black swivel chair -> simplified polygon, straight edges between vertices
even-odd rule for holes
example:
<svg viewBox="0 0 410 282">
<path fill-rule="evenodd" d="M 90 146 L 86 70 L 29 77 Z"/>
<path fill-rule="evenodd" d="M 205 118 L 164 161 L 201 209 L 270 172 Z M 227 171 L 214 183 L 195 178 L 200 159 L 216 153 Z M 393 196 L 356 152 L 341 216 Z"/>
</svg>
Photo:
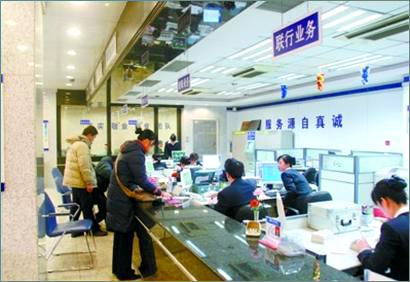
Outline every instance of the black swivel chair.
<svg viewBox="0 0 410 282">
<path fill-rule="evenodd" d="M 252 209 L 251 209 L 249 204 L 247 205 L 241 206 L 237 211 L 234 219 L 240 222 L 241 222 L 244 220 L 254 220 L 254 214 Z M 262 206 L 259 209 L 259 219 L 264 219 L 267 215 L 266 209 Z"/>
<path fill-rule="evenodd" d="M 326 201 L 330 201 L 333 199 L 332 198 L 329 192 L 324 191 L 320 191 L 318 192 L 313 192 L 303 197 L 299 197 L 296 202 L 297 209 L 292 209 L 294 208 L 287 207 L 287 211 L 286 215 L 294 215 L 307 214 L 308 205 L 309 203 Z"/>
<path fill-rule="evenodd" d="M 314 185 L 318 186 L 318 173 L 316 169 L 312 167 L 311 167 L 307 169 L 303 174 L 305 177 L 308 183 L 312 184 L 316 184 Z"/>
</svg>

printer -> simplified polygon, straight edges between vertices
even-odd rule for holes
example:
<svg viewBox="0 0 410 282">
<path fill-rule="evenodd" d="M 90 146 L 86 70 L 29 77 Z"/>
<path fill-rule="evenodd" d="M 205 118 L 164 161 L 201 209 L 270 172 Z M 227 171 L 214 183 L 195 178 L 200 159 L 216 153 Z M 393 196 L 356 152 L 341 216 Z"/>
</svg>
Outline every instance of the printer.
<svg viewBox="0 0 410 282">
<path fill-rule="evenodd" d="M 358 230 L 360 228 L 361 216 L 361 206 L 357 204 L 351 202 L 341 201 L 324 201 L 322 202 L 316 202 L 308 204 L 308 226 L 316 230 L 321 230 L 325 229 L 329 230 L 335 234 L 340 233 Z"/>
</svg>

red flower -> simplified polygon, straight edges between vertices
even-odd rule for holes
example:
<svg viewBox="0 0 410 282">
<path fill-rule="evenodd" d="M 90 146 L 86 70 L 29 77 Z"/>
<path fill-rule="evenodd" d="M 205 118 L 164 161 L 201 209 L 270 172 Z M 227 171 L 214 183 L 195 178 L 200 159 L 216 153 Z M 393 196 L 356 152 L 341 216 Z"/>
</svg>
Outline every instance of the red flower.
<svg viewBox="0 0 410 282">
<path fill-rule="evenodd" d="M 260 202 L 256 199 L 252 199 L 250 202 L 250 208 L 257 208 L 259 206 Z"/>
</svg>

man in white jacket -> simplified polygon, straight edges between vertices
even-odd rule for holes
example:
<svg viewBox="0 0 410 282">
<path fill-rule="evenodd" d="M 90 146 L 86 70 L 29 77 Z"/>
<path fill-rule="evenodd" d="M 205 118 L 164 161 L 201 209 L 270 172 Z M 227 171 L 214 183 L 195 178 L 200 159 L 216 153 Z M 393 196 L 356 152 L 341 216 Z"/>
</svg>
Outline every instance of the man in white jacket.
<svg viewBox="0 0 410 282">
<path fill-rule="evenodd" d="M 104 236 L 108 234 L 100 229 L 99 226 L 95 219 L 92 208 L 93 208 L 93 191 L 97 186 L 96 174 L 92 163 L 91 154 L 91 145 L 98 133 L 97 129 L 93 126 L 90 125 L 84 129 L 82 135 L 78 135 L 67 139 L 66 141 L 70 144 L 70 146 L 67 152 L 66 159 L 63 184 L 72 188 L 73 194 L 73 201 L 79 204 L 84 218 L 89 219 L 93 221 L 93 232 L 94 236 Z"/>
</svg>

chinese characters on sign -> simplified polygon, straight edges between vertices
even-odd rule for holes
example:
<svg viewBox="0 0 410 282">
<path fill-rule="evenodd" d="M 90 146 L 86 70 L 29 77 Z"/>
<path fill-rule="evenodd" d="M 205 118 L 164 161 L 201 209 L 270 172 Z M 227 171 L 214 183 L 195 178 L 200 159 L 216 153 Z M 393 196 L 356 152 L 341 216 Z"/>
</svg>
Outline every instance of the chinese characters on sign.
<svg viewBox="0 0 410 282">
<path fill-rule="evenodd" d="M 91 121 L 87 119 L 83 119 L 81 120 L 80 121 L 80 125 L 90 125 L 91 123 Z"/>
<path fill-rule="evenodd" d="M 265 126 L 266 130 L 272 129 L 271 128 L 271 119 L 267 119 L 265 122 Z"/>
<path fill-rule="evenodd" d="M 332 118 L 331 123 L 334 129 L 335 128 L 342 128 L 343 126 L 343 115 L 341 114 L 335 114 L 337 115 L 332 115 Z M 315 125 L 317 129 L 325 128 L 326 127 L 325 116 L 323 115 L 319 115 L 315 117 L 316 119 L 316 123 Z M 296 129 L 296 118 L 292 117 L 287 119 L 287 129 L 291 130 Z M 309 120 L 307 117 L 303 117 L 300 121 L 301 121 L 300 125 L 302 130 L 303 129 L 309 129 Z M 283 124 L 283 119 L 279 118 L 277 119 L 276 120 L 276 130 L 282 130 L 286 125 Z M 266 122 L 266 130 L 271 129 L 271 119 L 267 119 Z"/>
<path fill-rule="evenodd" d="M 304 18 L 278 30 L 273 33 L 273 57 L 275 58 L 285 54 L 287 54 L 300 48 L 309 46 L 310 47 L 317 45 L 321 43 L 321 26 L 319 22 L 320 16 L 319 11 L 315 11 Z"/>
<path fill-rule="evenodd" d="M 184 76 L 180 78 L 179 78 L 177 83 L 178 85 L 178 92 L 181 92 L 186 90 L 190 88 L 190 74 L 188 74 Z"/>
</svg>

